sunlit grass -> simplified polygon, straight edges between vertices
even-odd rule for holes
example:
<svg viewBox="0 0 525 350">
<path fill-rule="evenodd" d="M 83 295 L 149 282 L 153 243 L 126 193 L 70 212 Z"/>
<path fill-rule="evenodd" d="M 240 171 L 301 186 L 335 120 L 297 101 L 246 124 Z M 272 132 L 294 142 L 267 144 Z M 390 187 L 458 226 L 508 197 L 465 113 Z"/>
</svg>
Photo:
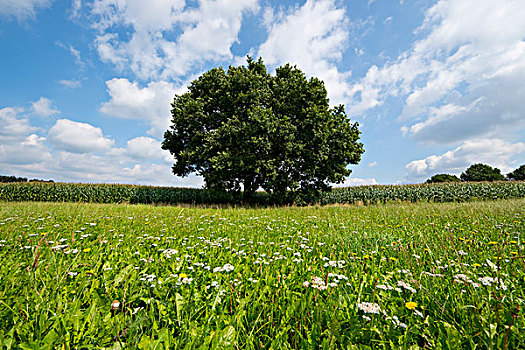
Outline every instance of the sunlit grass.
<svg viewBox="0 0 525 350">
<path fill-rule="evenodd" d="M 524 280 L 523 241 L 525 206 L 523 199 L 456 204 L 392 204 L 364 207 L 347 206 L 259 209 L 211 209 L 115 205 L 37 203 L 2 203 L 0 210 L 0 344 L 28 348 L 129 347 L 152 348 L 160 345 L 171 348 L 350 348 L 355 344 L 376 348 L 409 347 L 413 345 L 437 348 L 519 348 L 524 346 L 523 290 Z"/>
</svg>

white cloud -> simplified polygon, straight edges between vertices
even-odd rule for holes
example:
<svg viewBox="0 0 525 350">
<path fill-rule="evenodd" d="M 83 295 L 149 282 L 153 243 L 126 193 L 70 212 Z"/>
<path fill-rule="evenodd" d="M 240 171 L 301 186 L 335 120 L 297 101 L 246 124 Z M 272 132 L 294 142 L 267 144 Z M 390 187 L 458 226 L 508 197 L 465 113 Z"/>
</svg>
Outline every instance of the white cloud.
<svg viewBox="0 0 525 350">
<path fill-rule="evenodd" d="M 137 137 L 128 141 L 125 148 L 113 148 L 114 141 L 103 134 L 101 129 L 89 124 L 60 119 L 49 129 L 47 138 L 38 135 L 24 112 L 24 108 L 9 107 L 0 109 L 0 167 L 4 173 L 31 178 L 49 179 L 68 182 L 99 182 L 199 187 L 203 186 L 203 178 L 194 175 L 184 178 L 174 176 L 171 171 L 172 158 L 168 151 L 161 150 L 159 140 L 148 137 Z"/>
<path fill-rule="evenodd" d="M 18 139 L 21 137 L 25 137 L 27 134 L 36 130 L 36 128 L 30 124 L 29 120 L 25 116 L 20 117 L 18 116 L 24 112 L 24 108 L 12 107 L 7 107 L 0 110 L 0 142 L 7 142 L 14 139 Z"/>
<path fill-rule="evenodd" d="M 43 8 L 49 7 L 54 0 L 0 0 L 0 15 L 7 16 L 11 16 L 15 17 L 19 21 L 29 18 L 34 18 L 37 10 Z"/>
<path fill-rule="evenodd" d="M 151 82 L 145 87 L 141 88 L 138 83 L 121 78 L 119 79 L 115 78 L 106 82 L 110 97 L 110 101 L 103 103 L 100 109 L 100 111 L 108 115 L 126 119 L 134 119 L 141 120 L 151 127 L 148 133 L 159 138 L 163 136 L 169 125 L 171 117 L 170 106 L 175 94 L 181 91 L 175 88 L 173 84 L 166 82 Z"/>
<path fill-rule="evenodd" d="M 352 86 L 354 97 L 349 111 L 358 114 L 381 105 L 391 96 L 403 98 L 405 104 L 400 117 L 406 124 L 401 130 L 421 142 L 450 143 L 483 137 L 493 138 L 525 127 L 525 72 L 525 7 L 520 1 L 510 0 L 495 1 L 487 0 L 440 0 L 425 13 L 425 21 L 417 33 L 423 37 L 413 44 L 412 48 L 381 68 L 374 66 L 369 69 L 365 77 Z"/>
<path fill-rule="evenodd" d="M 339 184 L 332 184 L 333 187 L 339 187 L 358 186 L 373 185 L 377 185 L 378 183 L 375 178 L 357 178 L 347 177 L 344 182 Z"/>
<path fill-rule="evenodd" d="M 161 159 L 167 162 L 167 163 L 171 163 L 173 160 L 169 152 L 165 150 L 161 149 L 161 143 L 155 139 L 148 137 L 138 137 L 132 139 L 127 142 L 127 148 L 126 146 L 127 153 L 131 158 L 141 160 L 156 160 Z"/>
<path fill-rule="evenodd" d="M 275 14 L 270 10 L 266 10 L 264 18 L 269 31 L 267 40 L 259 48 L 258 53 L 268 65 L 276 66 L 288 63 L 295 64 L 308 75 L 317 77 L 325 82 L 332 104 L 344 103 L 351 92 L 348 82 L 351 72 L 340 72 L 336 65 L 342 58 L 342 54 L 346 50 L 349 37 L 349 23 L 346 16 L 345 9 L 337 6 L 334 0 L 323 0 L 319 1 L 307 0 L 302 7 L 292 9 L 288 12 Z"/>
<path fill-rule="evenodd" d="M 32 103 L 32 110 L 35 115 L 43 117 L 48 117 L 52 115 L 60 113 L 60 111 L 56 109 L 54 109 L 52 101 L 50 99 L 43 97 L 39 97 L 41 98 L 37 101 Z"/>
<path fill-rule="evenodd" d="M 73 153 L 83 154 L 84 153 L 95 153 L 107 151 L 110 149 L 114 142 L 114 141 L 104 136 L 101 129 L 86 123 L 77 122 L 66 119 L 59 119 L 49 131 L 48 138 L 58 149 Z"/>
<path fill-rule="evenodd" d="M 80 81 L 76 80 L 59 80 L 58 83 L 63 86 L 70 89 L 74 89 L 78 88 L 82 85 Z"/>
<path fill-rule="evenodd" d="M 103 61 L 110 62 L 120 69 L 130 69 L 139 79 L 161 79 L 178 78 L 187 74 L 192 69 L 210 60 L 231 60 L 233 56 L 230 50 L 232 44 L 236 42 L 244 14 L 258 9 L 257 0 L 238 1 L 234 0 L 200 0 L 197 8 L 185 7 L 185 1 L 154 0 L 146 2 L 138 0 L 95 0 L 91 6 L 91 15 L 94 20 L 94 27 L 100 31 L 95 42 L 99 55 Z M 129 30 L 125 39 L 119 35 L 117 29 Z"/>
<path fill-rule="evenodd" d="M 372 161 L 374 162 L 370 162 L 368 165 L 368 167 L 373 167 L 377 165 L 378 164 L 377 161 Z"/>
<path fill-rule="evenodd" d="M 9 168 L 10 165 L 29 165 L 37 163 L 47 162 L 51 161 L 52 157 L 48 149 L 44 144 L 45 138 L 39 136 L 35 134 L 32 134 L 20 140 L 15 140 L 8 143 L 0 144 L 0 164 L 3 164 L 1 168 Z"/>
<path fill-rule="evenodd" d="M 439 155 L 434 155 L 418 160 L 413 161 L 405 166 L 408 172 L 408 178 L 412 180 L 423 180 L 437 173 L 449 173 L 458 175 L 462 172 L 469 166 L 476 163 L 484 163 L 500 169 L 504 173 L 510 171 L 514 168 L 513 157 L 525 153 L 525 142 L 519 142 L 512 143 L 496 139 L 482 139 L 474 141 L 467 141 L 455 149 Z"/>
</svg>

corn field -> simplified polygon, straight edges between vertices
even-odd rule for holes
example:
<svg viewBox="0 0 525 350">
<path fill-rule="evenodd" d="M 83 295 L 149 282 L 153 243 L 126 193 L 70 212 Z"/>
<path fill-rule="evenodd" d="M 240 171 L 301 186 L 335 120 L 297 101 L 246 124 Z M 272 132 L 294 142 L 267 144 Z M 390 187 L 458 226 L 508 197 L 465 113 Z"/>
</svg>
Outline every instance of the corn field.
<svg viewBox="0 0 525 350">
<path fill-rule="evenodd" d="M 89 184 L 43 183 L 35 182 L 33 183 L 9 183 L 0 185 L 0 200 L 7 201 L 79 202 L 104 203 L 155 204 L 194 204 L 198 205 L 229 204 L 237 204 L 242 202 L 242 193 L 227 193 L 215 190 L 186 188 L 141 186 L 106 184 Z M 330 192 L 323 193 L 315 199 L 303 204 L 373 204 L 392 202 L 463 202 L 475 200 L 483 200 L 525 198 L 525 182 L 512 181 L 508 182 L 452 183 L 409 185 L 367 186 L 339 188 L 334 189 Z M 253 204 L 260 205 L 270 205 L 277 202 L 264 192 L 257 192 Z"/>
</svg>

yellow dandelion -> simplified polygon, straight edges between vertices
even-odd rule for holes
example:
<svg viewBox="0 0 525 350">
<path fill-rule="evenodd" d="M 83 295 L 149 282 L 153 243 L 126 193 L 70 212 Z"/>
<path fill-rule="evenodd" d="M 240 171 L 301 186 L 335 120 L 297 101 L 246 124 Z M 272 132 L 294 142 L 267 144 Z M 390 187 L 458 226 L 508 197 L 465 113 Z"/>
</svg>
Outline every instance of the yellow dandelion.
<svg viewBox="0 0 525 350">
<path fill-rule="evenodd" d="M 86 253 L 91 251 L 91 248 L 86 248 L 82 250 L 84 251 L 82 252 L 85 252 Z"/>
<path fill-rule="evenodd" d="M 518 252 L 514 251 L 509 252 L 513 255 L 518 255 Z"/>
<path fill-rule="evenodd" d="M 494 241 L 491 241 L 487 243 L 490 245 L 495 245 L 498 243 Z"/>
<path fill-rule="evenodd" d="M 472 263 L 472 266 L 477 267 L 481 267 L 482 265 L 478 263 L 474 263 L 473 265 Z"/>
<path fill-rule="evenodd" d="M 368 259 L 371 257 L 367 254 L 363 256 L 363 259 Z"/>
<path fill-rule="evenodd" d="M 519 242 L 512 240 L 508 242 L 511 244 L 516 244 Z"/>
<path fill-rule="evenodd" d="M 180 273 L 179 276 L 180 279 L 184 279 L 188 278 L 188 275 L 184 273 Z"/>
<path fill-rule="evenodd" d="M 405 303 L 406 308 L 410 310 L 413 310 L 419 305 L 415 302 L 410 301 Z"/>
<path fill-rule="evenodd" d="M 390 257 L 390 260 L 393 261 L 397 261 L 397 259 L 393 257 Z"/>
</svg>

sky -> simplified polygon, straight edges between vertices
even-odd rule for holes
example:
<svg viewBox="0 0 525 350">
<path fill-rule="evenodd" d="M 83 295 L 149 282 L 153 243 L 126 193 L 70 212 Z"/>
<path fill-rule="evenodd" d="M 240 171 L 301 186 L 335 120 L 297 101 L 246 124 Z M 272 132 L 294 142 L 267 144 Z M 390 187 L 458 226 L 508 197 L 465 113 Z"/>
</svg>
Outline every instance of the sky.
<svg viewBox="0 0 525 350">
<path fill-rule="evenodd" d="M 310 77 L 317 77 L 324 81 L 332 106 L 343 104 L 350 119 L 359 123 L 365 150 L 360 164 L 350 166 L 352 173 L 342 185 L 419 183 L 438 173 L 460 174 L 470 165 L 481 162 L 499 168 L 505 175 L 525 162 L 525 0 L 320 0 L 316 1 L 230 0 L 0 0 L 0 174 L 67 182 L 112 183 L 200 187 L 204 181 L 196 175 L 181 178 L 171 174 L 172 156 L 160 148 L 164 133 L 170 125 L 170 105 L 175 95 L 184 93 L 190 82 L 211 68 L 244 65 L 247 55 L 262 57 L 270 72 L 287 63 L 295 65 Z"/>
</svg>

